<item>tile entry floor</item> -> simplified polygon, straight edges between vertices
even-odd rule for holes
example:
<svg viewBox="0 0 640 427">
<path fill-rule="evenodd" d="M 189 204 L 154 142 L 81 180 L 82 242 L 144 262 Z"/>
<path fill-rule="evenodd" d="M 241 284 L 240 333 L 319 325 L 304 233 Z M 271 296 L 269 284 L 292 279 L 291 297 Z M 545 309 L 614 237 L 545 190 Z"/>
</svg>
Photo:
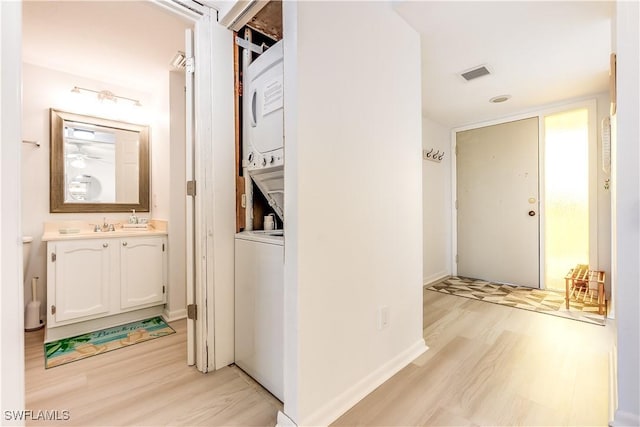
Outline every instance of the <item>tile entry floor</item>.
<svg viewBox="0 0 640 427">
<path fill-rule="evenodd" d="M 439 292 L 498 304 L 557 316 L 599 325 L 604 325 L 606 321 L 605 315 L 598 315 L 597 297 L 592 301 L 587 297 L 584 301 L 573 298 L 570 301 L 570 307 L 568 311 L 565 307 L 565 293 L 560 291 L 538 289 L 513 285 L 499 284 L 481 280 L 454 276 L 425 288 L 426 290 Z"/>
</svg>

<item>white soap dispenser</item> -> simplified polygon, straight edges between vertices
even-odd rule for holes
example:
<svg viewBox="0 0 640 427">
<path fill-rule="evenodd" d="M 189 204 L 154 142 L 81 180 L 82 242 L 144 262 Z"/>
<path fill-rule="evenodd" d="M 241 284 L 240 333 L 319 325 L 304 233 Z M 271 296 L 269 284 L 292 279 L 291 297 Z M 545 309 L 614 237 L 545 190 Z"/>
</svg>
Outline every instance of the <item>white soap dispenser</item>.
<svg viewBox="0 0 640 427">
<path fill-rule="evenodd" d="M 138 223 L 138 219 L 135 213 L 135 209 L 132 209 L 132 213 L 128 220 L 129 224 L 136 224 Z"/>
</svg>

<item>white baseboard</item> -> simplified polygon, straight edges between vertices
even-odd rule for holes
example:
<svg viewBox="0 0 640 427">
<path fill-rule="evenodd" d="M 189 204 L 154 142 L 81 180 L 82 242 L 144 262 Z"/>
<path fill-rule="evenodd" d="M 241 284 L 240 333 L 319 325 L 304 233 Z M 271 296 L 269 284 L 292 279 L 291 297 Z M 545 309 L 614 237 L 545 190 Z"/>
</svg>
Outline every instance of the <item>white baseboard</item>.
<svg viewBox="0 0 640 427">
<path fill-rule="evenodd" d="M 614 320 L 615 318 L 615 305 L 610 297 L 606 302 L 607 306 L 607 310 L 606 311 L 608 320 L 609 319 Z"/>
<path fill-rule="evenodd" d="M 331 400 L 308 417 L 299 425 L 306 426 L 326 426 L 330 424 L 370 393 L 427 350 L 429 350 L 423 338 L 420 339 L 404 351 L 381 366 L 338 396 Z"/>
<path fill-rule="evenodd" d="M 277 418 L 276 427 L 299 427 L 295 423 L 294 421 L 281 411 L 278 411 L 277 416 Z"/>
<path fill-rule="evenodd" d="M 609 353 L 609 395 L 608 418 L 610 426 L 614 425 L 614 420 L 617 407 L 617 347 L 614 345 Z"/>
<path fill-rule="evenodd" d="M 435 274 L 433 274 L 427 277 L 423 278 L 423 285 L 424 287 L 428 287 L 446 278 L 451 276 L 451 274 L 444 271 L 442 271 Z"/>
<path fill-rule="evenodd" d="M 640 414 L 635 414 L 628 412 L 617 410 L 615 414 L 614 422 L 610 426 L 617 427 L 635 427 L 640 426 Z"/>
<path fill-rule="evenodd" d="M 609 416 L 610 421 L 608 426 L 615 427 L 636 427 L 640 426 L 640 414 L 624 411 L 618 409 L 617 380 L 618 375 L 617 366 L 617 346 L 614 345 L 612 350 L 609 355 L 609 374 L 610 378 L 609 385 L 610 389 Z"/>
<path fill-rule="evenodd" d="M 175 310 L 170 312 L 165 309 L 163 312 L 163 317 L 165 321 L 170 322 L 186 318 L 187 316 L 187 312 L 186 307 L 185 309 Z"/>
</svg>

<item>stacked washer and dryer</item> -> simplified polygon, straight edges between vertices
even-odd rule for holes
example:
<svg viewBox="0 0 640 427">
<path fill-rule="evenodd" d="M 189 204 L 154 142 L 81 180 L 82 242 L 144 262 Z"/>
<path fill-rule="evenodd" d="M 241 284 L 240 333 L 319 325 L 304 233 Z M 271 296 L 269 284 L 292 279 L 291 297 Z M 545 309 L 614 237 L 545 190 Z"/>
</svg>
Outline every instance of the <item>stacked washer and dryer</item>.
<svg viewBox="0 0 640 427">
<path fill-rule="evenodd" d="M 247 229 L 235 235 L 235 363 L 279 399 L 283 401 L 284 311 L 284 237 L 282 227 L 284 220 L 284 194 L 283 63 L 283 48 L 281 40 L 268 49 L 248 66 L 244 76 L 243 135 L 243 169 L 247 184 L 246 195 Z M 263 194 L 276 215 L 274 230 L 252 230 L 253 218 L 253 184 Z"/>
</svg>

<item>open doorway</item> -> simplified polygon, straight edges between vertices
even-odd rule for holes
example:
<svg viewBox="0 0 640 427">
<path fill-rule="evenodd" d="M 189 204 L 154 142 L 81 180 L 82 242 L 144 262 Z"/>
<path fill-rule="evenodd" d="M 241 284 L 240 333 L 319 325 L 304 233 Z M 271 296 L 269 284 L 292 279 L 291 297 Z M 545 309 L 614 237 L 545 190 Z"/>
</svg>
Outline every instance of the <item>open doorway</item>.
<svg viewBox="0 0 640 427">
<path fill-rule="evenodd" d="M 23 74 L 22 132 L 24 139 L 41 142 L 39 146 L 22 144 L 22 224 L 24 233 L 33 236 L 31 258 L 25 279 L 27 284 L 34 275 L 40 278 L 37 293 L 41 300 L 47 297 L 46 243 L 41 241 L 43 223 L 72 220 L 93 223 L 126 223 L 131 212 L 76 212 L 68 214 L 52 214 L 49 210 L 49 134 L 48 109 L 52 108 L 97 117 L 116 119 L 123 122 L 144 124 L 150 127 L 150 212 L 137 212 L 138 216 L 168 221 L 170 227 L 166 276 L 167 305 L 159 308 L 166 320 L 170 321 L 186 317 L 185 238 L 185 110 L 184 71 L 171 62 L 177 53 L 185 50 L 185 29 L 194 27 L 194 21 L 152 2 L 24 2 L 22 28 Z M 117 101 L 95 97 L 102 92 L 113 94 Z M 31 301 L 31 288 L 25 289 L 25 301 Z M 47 301 L 43 301 L 41 317 L 46 318 Z M 145 18 L 145 30 L 140 32 L 140 16 Z M 82 94 L 74 93 L 76 87 L 82 88 Z M 133 105 L 126 100 L 139 101 Z"/>
</svg>

